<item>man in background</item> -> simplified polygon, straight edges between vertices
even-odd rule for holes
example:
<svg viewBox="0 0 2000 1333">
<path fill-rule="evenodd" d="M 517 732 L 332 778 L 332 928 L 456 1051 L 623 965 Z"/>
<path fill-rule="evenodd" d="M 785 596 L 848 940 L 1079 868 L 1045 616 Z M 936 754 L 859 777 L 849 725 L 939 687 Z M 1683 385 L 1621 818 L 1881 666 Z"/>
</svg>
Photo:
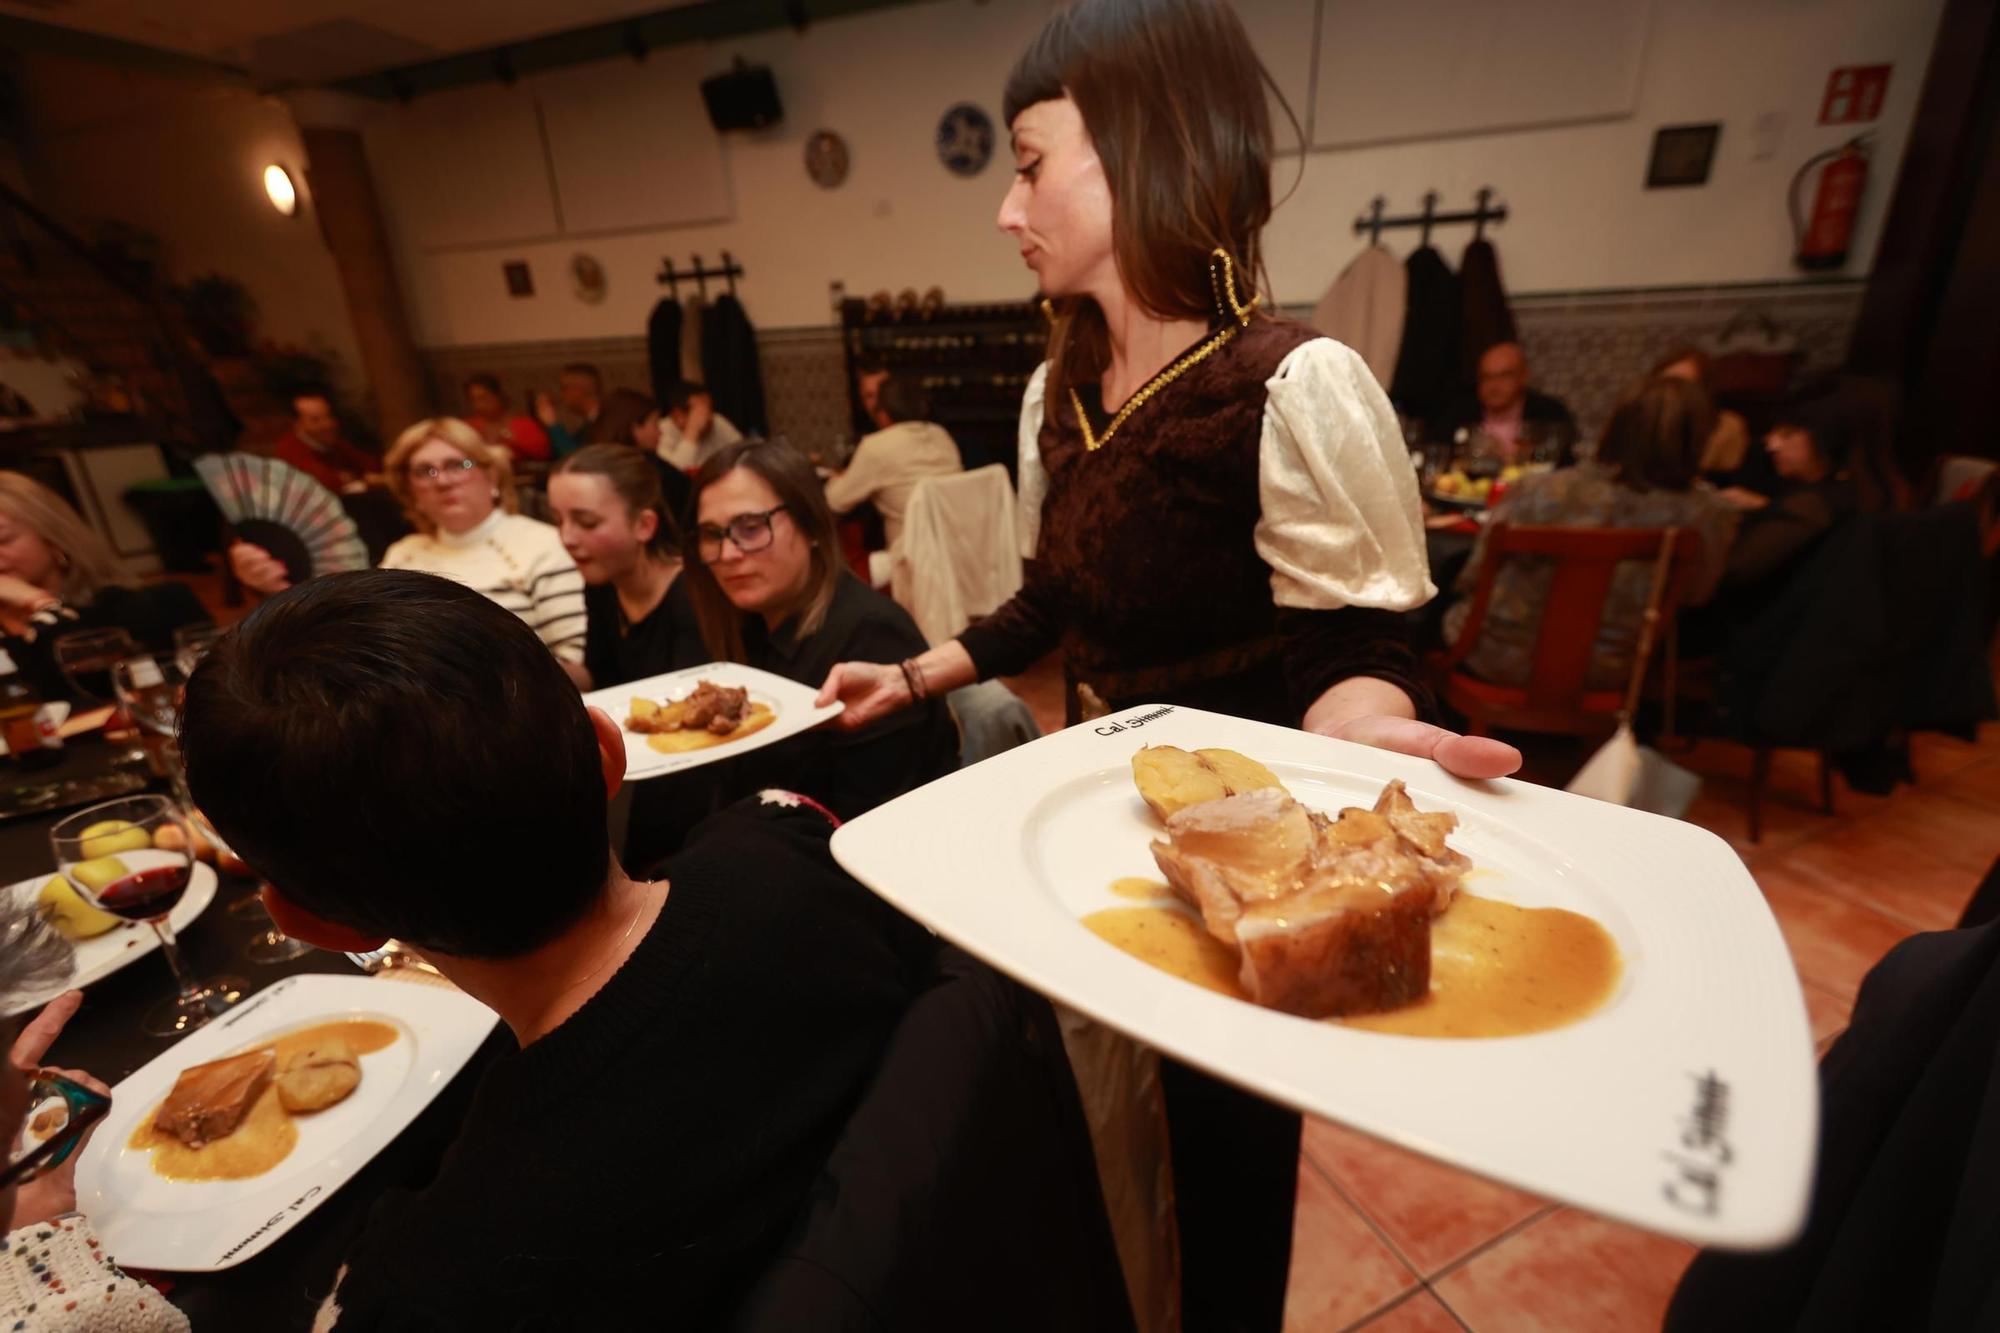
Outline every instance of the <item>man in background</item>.
<svg viewBox="0 0 2000 1333">
<path fill-rule="evenodd" d="M 559 373 L 557 394 L 553 400 L 544 392 L 538 392 L 535 401 L 536 415 L 546 430 L 555 456 L 560 457 L 573 452 L 590 439 L 590 431 L 602 410 L 603 382 L 601 372 L 594 364 L 578 362 L 565 365 Z"/>
<path fill-rule="evenodd" d="M 682 381 L 669 393 L 659 431 L 658 456 L 673 465 L 689 472 L 697 468 L 711 455 L 743 438 L 741 431 L 725 417 L 716 411 L 713 398 L 704 385 L 691 381 Z"/>
<path fill-rule="evenodd" d="M 874 396 L 872 418 L 878 429 L 860 440 L 845 470 L 826 479 L 825 496 L 835 513 L 845 513 L 864 503 L 872 503 L 883 518 L 885 540 L 892 549 L 899 539 L 911 494 L 923 478 L 959 473 L 963 466 L 958 448 L 948 431 L 928 420 L 929 403 L 921 384 L 910 376 L 884 373 Z"/>
<path fill-rule="evenodd" d="M 1533 461 L 1537 456 L 1565 465 L 1573 461 L 1577 430 L 1572 412 L 1560 399 L 1530 387 L 1529 367 L 1519 343 L 1508 341 L 1487 348 L 1478 361 L 1475 400 L 1462 406 L 1451 431 L 1467 430 L 1474 455 L 1496 457 L 1507 463 Z"/>
<path fill-rule="evenodd" d="M 354 494 L 366 489 L 371 476 L 380 471 L 379 459 L 344 439 L 328 392 L 312 388 L 292 395 L 294 416 L 291 430 L 274 445 L 273 456 L 308 475 L 336 493 Z"/>
</svg>

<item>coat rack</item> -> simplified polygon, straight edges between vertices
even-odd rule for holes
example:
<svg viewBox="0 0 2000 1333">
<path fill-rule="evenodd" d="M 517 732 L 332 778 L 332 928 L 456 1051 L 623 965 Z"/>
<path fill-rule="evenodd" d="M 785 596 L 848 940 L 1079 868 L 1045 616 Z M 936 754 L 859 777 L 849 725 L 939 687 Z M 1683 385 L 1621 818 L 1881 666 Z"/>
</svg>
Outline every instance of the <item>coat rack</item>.
<svg viewBox="0 0 2000 1333">
<path fill-rule="evenodd" d="M 664 258 L 662 267 L 656 278 L 657 284 L 671 286 L 673 294 L 678 299 L 680 281 L 694 281 L 697 285 L 697 294 L 705 301 L 707 296 L 706 281 L 711 278 L 726 279 L 729 295 L 736 295 L 736 279 L 744 275 L 744 270 L 726 249 L 721 254 L 722 262 L 719 267 L 706 266 L 699 254 L 692 255 L 693 267 L 688 269 L 677 268 L 671 256 Z"/>
<path fill-rule="evenodd" d="M 1422 227 L 1421 245 L 1429 245 L 1431 231 L 1434 226 L 1469 223 L 1475 226 L 1475 240 L 1482 239 L 1485 224 L 1504 222 L 1509 214 L 1506 204 L 1490 205 L 1493 189 L 1487 187 L 1478 190 L 1476 207 L 1471 210 L 1441 213 L 1436 211 L 1438 192 L 1432 191 L 1425 193 L 1422 213 L 1395 217 L 1384 217 L 1385 198 L 1375 197 L 1369 211 L 1357 217 L 1354 224 L 1354 234 L 1368 236 L 1371 245 L 1378 244 L 1381 230 L 1411 227 Z"/>
</svg>

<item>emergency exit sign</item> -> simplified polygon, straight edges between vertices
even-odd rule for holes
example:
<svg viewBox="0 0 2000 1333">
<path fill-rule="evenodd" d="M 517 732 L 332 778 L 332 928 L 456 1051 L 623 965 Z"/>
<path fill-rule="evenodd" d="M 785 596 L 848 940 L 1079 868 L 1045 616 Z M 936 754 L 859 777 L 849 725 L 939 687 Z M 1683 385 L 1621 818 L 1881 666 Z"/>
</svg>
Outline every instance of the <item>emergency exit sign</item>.
<svg viewBox="0 0 2000 1333">
<path fill-rule="evenodd" d="M 1847 124 L 1873 121 L 1879 117 L 1885 97 L 1891 65 L 1839 67 L 1830 73 L 1819 115 L 1820 124 Z"/>
</svg>

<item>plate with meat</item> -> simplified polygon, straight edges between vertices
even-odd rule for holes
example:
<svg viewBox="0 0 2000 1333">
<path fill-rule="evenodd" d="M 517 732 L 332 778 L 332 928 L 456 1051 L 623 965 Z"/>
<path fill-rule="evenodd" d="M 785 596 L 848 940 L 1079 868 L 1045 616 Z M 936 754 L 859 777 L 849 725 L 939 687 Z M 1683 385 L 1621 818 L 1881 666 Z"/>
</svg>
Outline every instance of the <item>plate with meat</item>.
<svg viewBox="0 0 2000 1333">
<path fill-rule="evenodd" d="M 832 841 L 841 865 L 896 907 L 1025 984 L 1146 1044 L 1271 1099 L 1526 1190 L 1698 1243 L 1753 1249 L 1784 1244 L 1804 1223 L 1819 1112 L 1813 1047 L 1797 977 L 1776 923 L 1748 871 L 1726 843 L 1695 826 L 1516 781 L 1462 782 L 1427 762 L 1289 729 L 1172 706 L 1143 706 L 1065 730 L 951 775 L 847 823 Z"/>
<path fill-rule="evenodd" d="M 468 1061 L 498 1020 L 491 1010 L 453 989 L 347 976 L 303 974 L 281 980 L 180 1041 L 113 1088 L 113 1108 L 91 1137 L 77 1166 L 77 1200 L 108 1252 L 127 1267 L 188 1272 L 228 1269 L 260 1253 L 335 1192 L 404 1129 Z"/>
<path fill-rule="evenodd" d="M 695 767 L 777 742 L 817 725 L 838 714 L 844 705 L 814 706 L 816 689 L 746 665 L 716 662 L 587 693 L 585 703 L 601 708 L 620 724 L 627 745 L 627 780 L 638 780 Z"/>
</svg>

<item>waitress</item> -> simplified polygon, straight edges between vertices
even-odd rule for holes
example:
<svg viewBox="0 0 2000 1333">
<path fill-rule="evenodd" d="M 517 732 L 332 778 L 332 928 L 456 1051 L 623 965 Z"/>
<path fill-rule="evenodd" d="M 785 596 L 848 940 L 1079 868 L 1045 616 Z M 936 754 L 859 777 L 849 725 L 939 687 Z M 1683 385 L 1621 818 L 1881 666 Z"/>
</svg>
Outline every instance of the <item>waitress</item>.
<svg viewBox="0 0 2000 1333">
<path fill-rule="evenodd" d="M 841 663 L 828 674 L 820 700 L 846 702 L 839 725 L 858 728 L 917 700 L 998 675 L 1016 674 L 1060 647 L 1071 718 L 1141 703 L 1172 703 L 1288 725 L 1432 759 L 1460 777 L 1497 778 L 1519 766 L 1518 751 L 1419 721 L 1428 698 L 1398 617 L 1432 598 L 1416 482 L 1392 406 L 1356 352 L 1263 308 L 1260 234 L 1271 213 L 1269 82 L 1237 17 L 1222 0 L 1083 0 L 1054 14 L 1012 71 L 1004 97 L 1017 171 L 998 218 L 1037 277 L 1053 322 L 1047 361 L 1030 380 L 1021 411 L 1019 484 L 1036 558 L 1018 595 L 958 637 L 899 664 Z M 1297 1116 L 1163 1059 L 1182 1254 L 1184 1327 L 1277 1330 L 1282 1323 L 1300 1130 Z"/>
</svg>

